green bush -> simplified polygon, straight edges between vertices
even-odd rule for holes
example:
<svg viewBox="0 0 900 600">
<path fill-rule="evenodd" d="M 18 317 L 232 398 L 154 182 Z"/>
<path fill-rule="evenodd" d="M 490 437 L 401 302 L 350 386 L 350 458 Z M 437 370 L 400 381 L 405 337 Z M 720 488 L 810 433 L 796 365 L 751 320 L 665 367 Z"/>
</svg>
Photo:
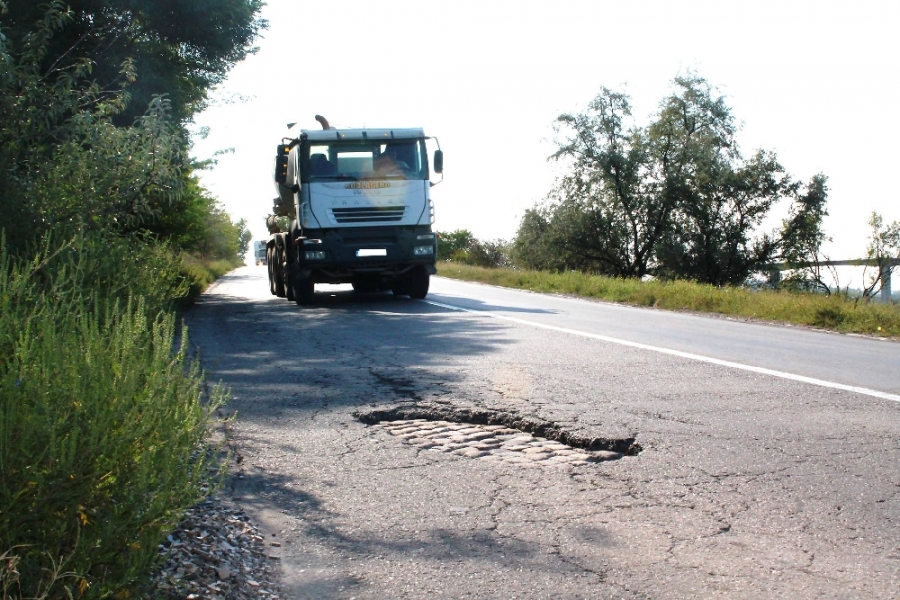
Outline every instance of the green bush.
<svg viewBox="0 0 900 600">
<path fill-rule="evenodd" d="M 503 240 L 491 240 L 485 241 L 477 239 L 467 230 L 456 230 L 451 232 L 437 232 L 438 246 L 438 259 L 459 263 L 488 268 L 499 268 L 511 266 L 510 252 L 511 247 L 510 243 Z"/>
<path fill-rule="evenodd" d="M 33 262 L 15 261 L 0 247 L 0 473 L 0 553 L 0 588 L 4 598 L 83 598 L 126 597 L 133 586 L 140 585 L 156 559 L 158 544 L 177 522 L 183 510 L 207 494 L 215 458 L 206 444 L 210 413 L 226 399 L 223 390 L 215 388 L 206 400 L 199 365 L 187 357 L 187 333 L 176 331 L 174 315 L 158 309 L 168 301 L 164 292 L 152 293 L 151 287 L 175 282 L 177 267 L 146 248 L 145 261 L 129 264 L 125 260 L 136 256 L 121 245 L 102 246 L 97 240 L 79 240 L 52 250 L 49 243 Z M 134 287 L 150 299 L 121 299 Z"/>
<path fill-rule="evenodd" d="M 452 260 L 456 261 L 465 256 L 471 242 L 475 239 L 471 232 L 467 230 L 456 230 L 449 232 L 436 232 L 438 249 L 436 257 L 440 260 Z"/>
</svg>

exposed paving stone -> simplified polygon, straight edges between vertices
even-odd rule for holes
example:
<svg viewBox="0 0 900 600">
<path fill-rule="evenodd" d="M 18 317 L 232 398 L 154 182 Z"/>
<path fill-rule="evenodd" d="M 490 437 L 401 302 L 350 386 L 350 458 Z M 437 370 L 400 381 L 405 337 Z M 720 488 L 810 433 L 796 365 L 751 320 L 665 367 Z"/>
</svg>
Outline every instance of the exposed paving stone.
<svg viewBox="0 0 900 600">
<path fill-rule="evenodd" d="M 377 408 L 360 411 L 353 413 L 356 418 L 369 425 L 392 423 L 398 433 L 409 439 L 422 437 L 424 429 L 432 431 L 432 442 L 472 445 L 472 436 L 476 436 L 483 441 L 499 439 L 505 444 L 519 444 L 538 445 L 550 442 L 585 451 L 593 461 L 612 459 L 614 455 L 598 455 L 596 451 L 612 451 L 616 458 L 625 455 L 638 455 L 642 449 L 635 437 L 613 438 L 590 437 L 580 433 L 567 430 L 556 424 L 533 417 L 520 415 L 515 412 L 456 407 L 446 402 L 432 402 L 416 400 L 385 409 Z M 557 447 L 549 446 L 548 451 Z"/>
<path fill-rule="evenodd" d="M 372 427 L 383 429 L 407 443 L 421 449 L 446 452 L 469 458 L 482 458 L 527 467 L 542 465 L 567 468 L 586 465 L 590 463 L 621 458 L 623 453 L 606 450 L 589 450 L 571 447 L 557 441 L 531 435 L 515 429 L 496 425 L 476 425 L 418 419 L 375 422 Z"/>
</svg>

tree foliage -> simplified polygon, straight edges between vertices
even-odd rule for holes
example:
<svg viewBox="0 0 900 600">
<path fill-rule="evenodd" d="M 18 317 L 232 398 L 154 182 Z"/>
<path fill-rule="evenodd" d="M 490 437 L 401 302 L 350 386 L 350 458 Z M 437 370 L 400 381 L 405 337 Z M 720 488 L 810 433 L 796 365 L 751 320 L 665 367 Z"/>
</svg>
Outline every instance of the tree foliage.
<svg viewBox="0 0 900 600">
<path fill-rule="evenodd" d="M 171 203 L 168 209 L 157 214 L 145 224 L 144 231 L 170 243 L 181 249 L 195 254 L 204 259 L 227 259 L 237 257 L 243 260 L 248 247 L 250 234 L 243 219 L 234 223 L 218 202 L 200 183 L 195 175 L 186 175 L 183 179 L 181 192 Z"/>
<path fill-rule="evenodd" d="M 462 229 L 449 232 L 437 232 L 438 258 L 444 260 L 451 260 L 456 253 L 466 251 L 471 242 L 475 239 L 472 233 L 466 229 Z"/>
<path fill-rule="evenodd" d="M 0 193 L 0 223 L 11 249 L 21 248 L 52 229 L 59 240 L 76 231 L 102 230 L 119 234 L 148 234 L 184 249 L 219 258 L 238 254 L 240 235 L 225 214 L 196 183 L 187 154 L 188 140 L 180 120 L 196 106 L 168 96 L 154 96 L 128 125 L 117 124 L 139 105 L 123 89 L 103 85 L 98 75 L 115 66 L 125 79 L 133 78 L 135 62 L 127 56 L 123 66 L 113 64 L 114 53 L 90 53 L 100 47 L 103 36 L 121 35 L 103 23 L 118 15 L 121 27 L 129 14 L 136 29 L 149 26 L 140 21 L 139 3 L 80 2 L 78 11 L 55 2 L 37 12 L 35 6 L 17 3 L 8 9 L 0 2 Z M 194 52 L 213 62 L 191 75 L 213 82 L 215 73 L 246 52 L 237 47 L 226 53 L 220 38 L 208 52 Z M 170 68 L 170 77 L 184 77 L 184 65 L 175 61 Z M 90 20 L 91 10 L 102 14 L 103 20 Z M 37 15 L 30 30 L 23 25 Z M 225 236 L 215 243 L 210 235 Z M 212 56 L 223 56 L 214 66 Z M 179 42 L 185 53 L 188 42 Z M 85 18 L 92 23 L 85 31 Z"/>
<path fill-rule="evenodd" d="M 525 269 L 536 270 L 561 271 L 568 270 L 567 248 L 557 236 L 558 228 L 550 225 L 555 212 L 549 206 L 536 206 L 530 209 L 526 210 L 520 222 L 516 236 L 511 245 L 511 257 L 514 264 Z"/>
<path fill-rule="evenodd" d="M 827 269 L 823 263 L 828 262 L 828 257 L 821 254 L 821 246 L 828 238 L 823 229 L 823 220 L 828 214 L 826 206 L 828 192 L 827 177 L 821 173 L 812 177 L 803 192 L 796 194 L 791 205 L 788 218 L 782 221 L 781 241 L 781 259 L 790 267 L 794 268 L 784 280 L 784 284 L 790 289 L 809 290 L 817 290 L 827 294 L 831 294 L 831 287 L 825 274 Z"/>
<path fill-rule="evenodd" d="M 779 255 L 783 240 L 776 234 L 760 234 L 757 230 L 776 202 L 796 194 L 798 187 L 787 175 L 774 154 L 760 149 L 745 159 L 734 138 L 738 129 L 727 103 L 706 80 L 694 74 L 674 79 L 672 93 L 661 102 L 658 111 L 646 127 L 634 124 L 628 95 L 604 88 L 583 113 L 561 115 L 556 121 L 557 131 L 564 134 L 552 159 L 560 161 L 569 169 L 548 196 L 548 202 L 525 213 L 514 246 L 519 264 L 555 269 L 577 269 L 621 277 L 640 277 L 649 273 L 671 278 L 688 278 L 717 285 L 743 282 L 752 271 Z"/>
<path fill-rule="evenodd" d="M 556 206 L 549 221 L 554 232 L 553 245 L 564 247 L 567 267 L 620 276 L 641 276 L 648 272 L 654 248 L 669 221 L 671 212 L 671 198 L 658 190 L 658 182 L 650 171 L 651 163 L 649 141 L 645 132 L 632 125 L 629 99 L 626 95 L 604 88 L 583 114 L 562 114 L 557 120 L 557 128 L 568 130 L 570 136 L 559 143 L 559 148 L 552 158 L 569 160 L 571 172 L 561 179 L 550 196 Z"/>
<path fill-rule="evenodd" d="M 129 125 L 142 114 L 154 96 L 166 94 L 172 102 L 175 121 L 180 123 L 201 107 L 211 87 L 222 81 L 228 70 L 253 50 L 252 43 L 266 23 L 258 17 L 263 2 L 259 0 L 69 0 L 64 4 L 54 1 L 51 10 L 71 14 L 70 22 L 48 41 L 45 53 L 38 65 L 40 73 L 45 76 L 87 66 L 99 90 L 114 96 L 127 84 L 131 102 L 128 108 L 116 116 L 116 124 Z M 47 20 L 46 3 L 17 0 L 9 3 L 3 19 L 8 43 L 15 48 L 25 45 L 37 22 Z"/>
<path fill-rule="evenodd" d="M 664 100 L 658 119 L 650 127 L 657 163 L 663 171 L 666 190 L 673 200 L 675 226 L 669 228 L 658 253 L 661 272 L 716 285 L 742 283 L 752 271 L 777 256 L 778 241 L 767 235 L 756 235 L 756 230 L 775 202 L 792 191 L 793 185 L 773 153 L 759 150 L 748 159 L 743 159 L 734 137 L 736 130 L 733 117 L 723 98 L 714 96 L 714 89 L 700 77 L 676 78 L 677 93 Z"/>
<path fill-rule="evenodd" d="M 869 217 L 870 236 L 867 244 L 866 258 L 874 262 L 874 273 L 869 274 L 868 267 L 864 276 L 863 297 L 871 297 L 880 291 L 885 282 L 885 278 L 890 276 L 896 268 L 895 261 L 900 261 L 900 222 L 896 221 L 885 223 L 882 216 L 874 211 Z"/>
</svg>

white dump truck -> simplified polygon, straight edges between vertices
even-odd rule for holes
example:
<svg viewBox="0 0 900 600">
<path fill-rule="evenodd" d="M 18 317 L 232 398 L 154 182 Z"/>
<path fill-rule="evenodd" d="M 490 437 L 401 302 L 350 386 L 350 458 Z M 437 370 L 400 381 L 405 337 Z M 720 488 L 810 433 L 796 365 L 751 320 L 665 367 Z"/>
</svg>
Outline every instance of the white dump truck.
<svg viewBox="0 0 900 600">
<path fill-rule="evenodd" d="M 266 249 L 270 288 L 273 294 L 303 304 L 312 303 L 316 283 L 351 283 L 357 292 L 387 291 L 420 299 L 427 295 L 430 275 L 434 274 L 437 248 L 433 230 L 434 208 L 431 198 L 431 173 L 443 173 L 443 154 L 436 139 L 427 137 L 420 128 L 388 129 L 334 129 L 323 117 L 316 115 L 322 130 L 301 130 L 278 145 L 275 161 L 275 185 L 278 195 L 274 201 L 273 214 L 267 219 L 270 235 Z M 433 164 L 429 164 L 428 145 L 436 145 Z"/>
</svg>

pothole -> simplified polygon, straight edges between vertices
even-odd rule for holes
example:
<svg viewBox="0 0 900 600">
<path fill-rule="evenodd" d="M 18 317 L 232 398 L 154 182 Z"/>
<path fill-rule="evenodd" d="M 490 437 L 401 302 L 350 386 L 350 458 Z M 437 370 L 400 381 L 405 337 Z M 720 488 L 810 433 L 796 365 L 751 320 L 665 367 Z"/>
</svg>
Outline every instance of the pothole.
<svg viewBox="0 0 900 600">
<path fill-rule="evenodd" d="M 542 465 L 576 466 L 621 458 L 625 455 L 637 455 L 642 449 L 633 438 L 620 439 L 588 438 L 568 431 L 555 424 L 507 413 L 473 409 L 456 409 L 445 406 L 408 405 L 385 410 L 373 410 L 353 414 L 363 423 L 383 429 L 407 443 L 423 450 L 440 451 L 468 457 L 498 461 L 526 466 Z"/>
</svg>

